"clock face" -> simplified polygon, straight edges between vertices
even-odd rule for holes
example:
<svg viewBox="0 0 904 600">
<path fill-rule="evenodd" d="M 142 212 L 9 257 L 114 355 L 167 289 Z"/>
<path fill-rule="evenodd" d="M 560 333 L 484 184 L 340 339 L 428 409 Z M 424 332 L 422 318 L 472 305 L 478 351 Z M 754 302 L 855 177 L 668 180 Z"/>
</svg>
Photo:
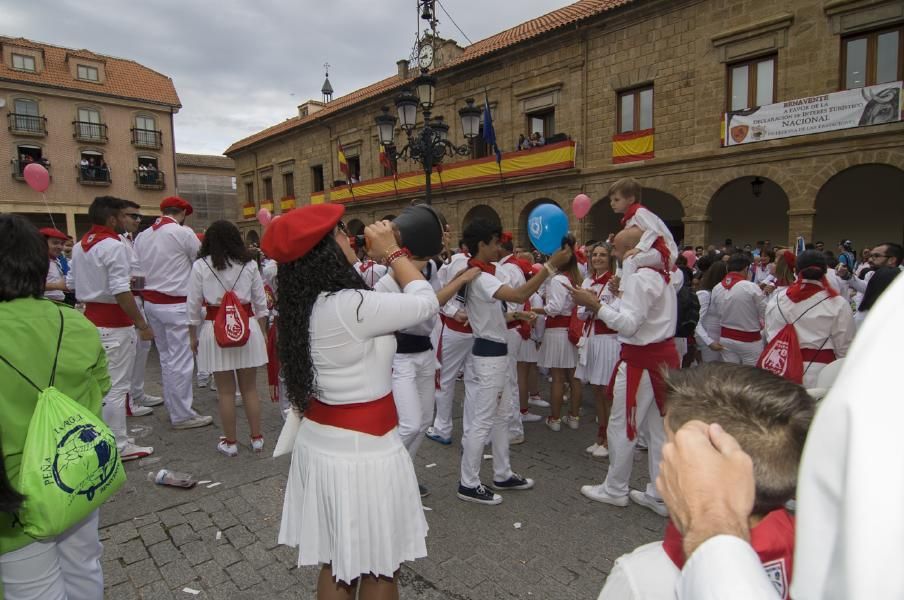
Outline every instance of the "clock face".
<svg viewBox="0 0 904 600">
<path fill-rule="evenodd" d="M 434 55 L 433 47 L 430 45 L 424 45 L 420 47 L 419 52 L 418 59 L 420 67 L 425 69 L 431 67 L 433 63 Z"/>
</svg>

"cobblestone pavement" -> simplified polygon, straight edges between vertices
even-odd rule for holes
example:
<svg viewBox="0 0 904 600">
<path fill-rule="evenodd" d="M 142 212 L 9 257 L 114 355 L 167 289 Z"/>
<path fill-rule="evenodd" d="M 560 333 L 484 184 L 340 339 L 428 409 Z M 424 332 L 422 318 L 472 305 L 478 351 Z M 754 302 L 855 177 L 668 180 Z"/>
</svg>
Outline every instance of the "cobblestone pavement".
<svg viewBox="0 0 904 600">
<path fill-rule="evenodd" d="M 129 419 L 129 428 L 142 444 L 156 446 L 154 457 L 127 464 L 128 483 L 101 511 L 101 538 L 105 546 L 103 562 L 107 598 L 115 600 L 184 598 L 213 599 L 314 599 L 317 568 L 296 568 L 297 550 L 277 545 L 288 457 L 274 459 L 269 455 L 282 424 L 277 408 L 266 399 L 262 417 L 269 450 L 262 455 L 252 454 L 243 412 L 238 409 L 240 456 L 230 460 L 214 449 L 219 432 L 215 392 L 195 388 L 195 407 L 203 414 L 214 414 L 216 426 L 186 431 L 172 431 L 162 406 L 151 416 Z M 580 485 L 602 481 L 608 462 L 588 459 L 582 449 L 591 443 L 596 427 L 589 404 L 579 431 L 550 432 L 542 423 L 526 424 L 526 443 L 511 448 L 513 469 L 538 481 L 534 490 L 505 493 L 501 506 L 484 506 L 461 502 L 455 497 L 458 475 L 461 423 L 457 420 L 454 444 L 444 447 L 425 439 L 415 463 L 420 481 L 432 491 L 423 501 L 429 526 L 428 557 L 403 566 L 400 578 L 402 599 L 450 600 L 532 598 L 547 600 L 595 599 L 615 558 L 639 545 L 661 538 L 666 521 L 640 506 L 617 508 L 588 501 L 579 493 Z M 188 491 L 154 485 L 146 480 L 146 473 L 164 468 L 189 472 L 206 483 Z M 646 482 L 646 454 L 635 454 L 634 488 Z M 148 393 L 159 393 L 159 370 L 152 352 L 148 372 Z M 484 461 L 483 479 L 491 477 L 490 461 Z M 262 398 L 266 398 L 264 371 L 259 378 Z"/>
</svg>

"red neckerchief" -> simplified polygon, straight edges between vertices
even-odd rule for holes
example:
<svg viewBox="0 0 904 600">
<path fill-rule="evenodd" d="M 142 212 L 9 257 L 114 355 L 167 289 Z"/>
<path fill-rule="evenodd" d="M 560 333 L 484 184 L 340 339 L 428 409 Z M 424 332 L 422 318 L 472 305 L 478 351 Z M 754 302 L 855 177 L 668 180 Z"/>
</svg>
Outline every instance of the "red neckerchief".
<svg viewBox="0 0 904 600">
<path fill-rule="evenodd" d="M 625 212 L 621 221 L 621 226 L 624 228 L 629 220 L 635 216 L 636 212 L 643 206 L 638 202 L 634 202 L 627 208 Z"/>
<path fill-rule="evenodd" d="M 799 274 L 794 283 L 789 286 L 787 292 L 787 296 L 792 302 L 797 303 L 810 298 L 821 291 L 826 291 L 831 298 L 839 295 L 831 286 L 824 275 L 819 283 L 813 280 L 803 279 Z"/>
<path fill-rule="evenodd" d="M 611 272 L 608 271 L 600 277 L 592 279 L 592 285 L 600 285 L 604 288 L 610 280 L 612 276 Z"/>
<path fill-rule="evenodd" d="M 178 225 L 178 222 L 170 216 L 162 216 L 157 218 L 151 228 L 155 231 L 168 224 L 172 223 Z"/>
<path fill-rule="evenodd" d="M 105 226 L 93 225 L 91 229 L 87 232 L 80 242 L 84 251 L 86 252 L 93 248 L 96 244 L 105 239 L 115 239 L 121 242 L 122 241 L 117 233 L 112 229 Z"/>
<path fill-rule="evenodd" d="M 795 518 L 784 509 L 779 509 L 770 512 L 755 526 L 750 531 L 750 544 L 758 555 L 764 567 L 772 567 L 779 562 L 785 563 L 781 567 L 787 579 L 784 583 L 784 593 L 783 598 L 787 599 L 791 581 L 793 562 L 795 525 Z M 683 549 L 683 538 L 670 520 L 666 529 L 663 544 L 663 549 L 678 569 L 683 568 L 686 560 Z"/>
<path fill-rule="evenodd" d="M 488 264 L 475 258 L 470 258 L 467 263 L 468 267 L 475 267 L 479 268 L 482 272 L 490 274 L 495 276 L 496 269 L 495 265 Z"/>
<path fill-rule="evenodd" d="M 747 281 L 747 278 L 739 273 L 735 272 L 731 272 L 726 275 L 723 279 L 721 283 L 727 290 L 731 290 L 736 284 L 742 281 Z"/>
<path fill-rule="evenodd" d="M 532 264 L 528 263 L 528 262 L 521 259 L 517 258 L 513 255 L 509 255 L 503 262 L 503 264 L 512 264 L 518 267 L 522 272 L 525 276 L 525 278 L 529 278 L 531 274 Z"/>
<path fill-rule="evenodd" d="M 367 270 L 373 267 L 376 263 L 372 260 L 367 260 L 369 261 L 360 263 L 359 269 L 362 274 L 367 272 Z"/>
</svg>

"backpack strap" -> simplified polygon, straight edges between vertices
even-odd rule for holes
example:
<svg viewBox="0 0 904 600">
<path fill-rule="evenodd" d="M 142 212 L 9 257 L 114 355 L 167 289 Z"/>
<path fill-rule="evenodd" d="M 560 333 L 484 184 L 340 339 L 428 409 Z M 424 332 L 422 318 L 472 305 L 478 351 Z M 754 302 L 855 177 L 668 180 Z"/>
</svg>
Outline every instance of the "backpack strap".
<svg viewBox="0 0 904 600">
<path fill-rule="evenodd" d="M 62 338 L 63 336 L 63 315 L 61 309 L 57 307 L 60 319 L 60 326 L 53 365 L 48 387 L 53 386 L 54 384 Z M 39 392 L 43 391 L 34 381 L 17 368 L 4 357 L 0 354 L 0 361 L 2 361 L 12 369 Z"/>
<path fill-rule="evenodd" d="M 827 296 L 815 303 L 798 316 L 793 322 L 789 322 L 781 310 L 780 306 L 779 297 L 776 298 L 776 306 L 778 309 L 780 314 L 787 324 L 791 324 L 792 326 L 811 310 L 832 296 Z M 831 334 L 826 337 L 818 349 L 817 352 L 821 351 L 831 336 Z M 814 361 L 809 361 L 804 371 L 804 375 L 805 375 Z"/>
<path fill-rule="evenodd" d="M 204 263 L 208 268 L 221 286 L 225 292 L 232 291 L 240 278 L 244 270 L 248 263 L 243 264 L 239 274 L 231 287 L 227 289 L 218 276 L 212 266 L 208 263 L 206 259 L 202 259 Z"/>
</svg>

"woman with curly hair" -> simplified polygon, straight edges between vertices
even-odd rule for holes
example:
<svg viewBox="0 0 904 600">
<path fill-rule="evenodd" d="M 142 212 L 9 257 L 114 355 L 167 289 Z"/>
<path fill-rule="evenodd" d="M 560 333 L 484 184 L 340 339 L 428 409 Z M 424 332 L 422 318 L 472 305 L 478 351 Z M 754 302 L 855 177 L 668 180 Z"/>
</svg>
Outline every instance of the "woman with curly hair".
<svg viewBox="0 0 904 600">
<path fill-rule="evenodd" d="M 217 446 L 218 452 L 234 458 L 238 453 L 235 407 L 236 384 L 240 390 L 250 429 L 252 451 L 259 452 L 263 451 L 264 441 L 261 431 L 260 404 L 256 383 L 257 368 L 267 363 L 265 335 L 268 312 L 262 279 L 254 256 L 245 246 L 235 225 L 225 220 L 215 221 L 207 230 L 190 276 L 187 303 L 191 349 L 197 355 L 198 371 L 213 373 L 223 431 Z M 243 345 L 231 347 L 221 347 L 215 338 L 214 325 L 224 295 L 231 290 L 245 307 L 249 320 L 249 337 Z"/>
<path fill-rule="evenodd" d="M 392 363 L 396 348 L 395 331 L 409 328 L 439 313 L 437 294 L 400 247 L 388 220 L 369 225 L 364 233 L 369 256 L 386 263 L 403 294 L 371 291 L 352 266 L 357 261 L 340 218 L 345 210 L 341 205 L 324 204 L 299 208 L 269 225 L 262 242 L 263 251 L 278 262 L 279 349 L 290 402 L 303 417 L 296 433 L 278 543 L 299 547 L 298 565 L 322 565 L 318 583 L 318 599 L 352 599 L 359 590 L 361 599 L 398 598 L 396 576 L 401 563 L 426 556 L 425 538 L 427 531 L 414 467 L 397 431 L 398 418 L 392 394 Z"/>
</svg>

